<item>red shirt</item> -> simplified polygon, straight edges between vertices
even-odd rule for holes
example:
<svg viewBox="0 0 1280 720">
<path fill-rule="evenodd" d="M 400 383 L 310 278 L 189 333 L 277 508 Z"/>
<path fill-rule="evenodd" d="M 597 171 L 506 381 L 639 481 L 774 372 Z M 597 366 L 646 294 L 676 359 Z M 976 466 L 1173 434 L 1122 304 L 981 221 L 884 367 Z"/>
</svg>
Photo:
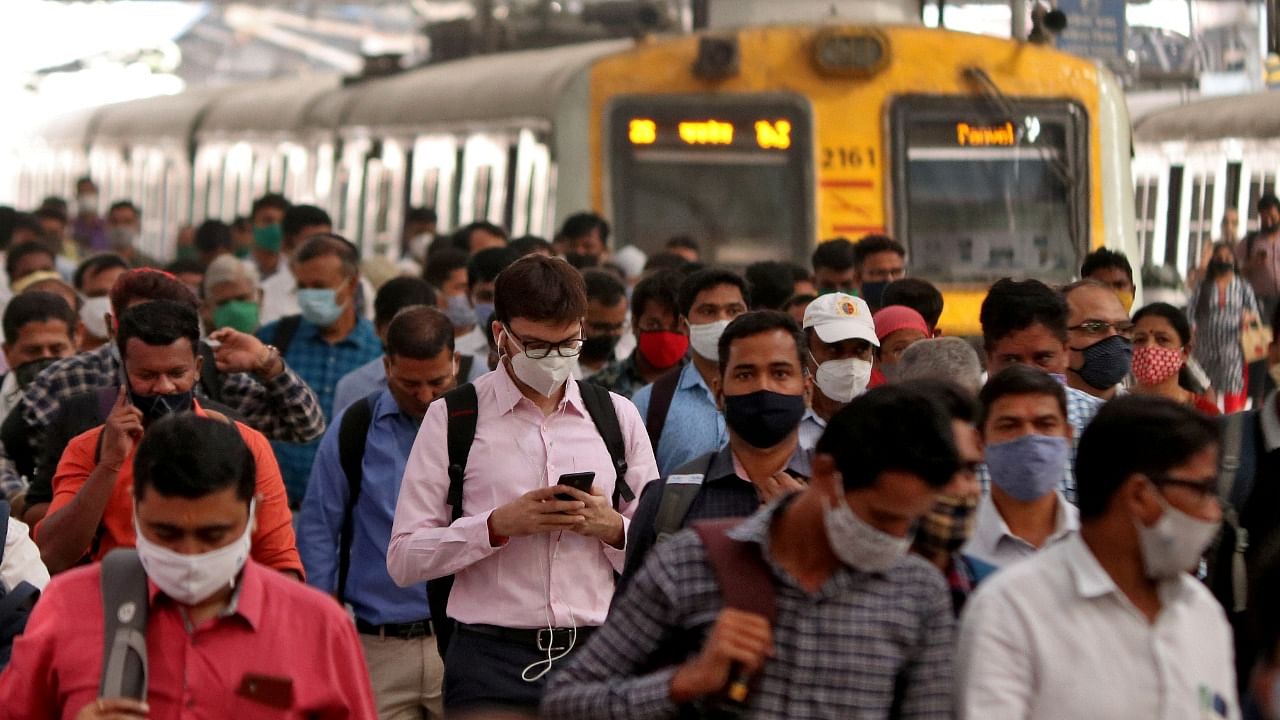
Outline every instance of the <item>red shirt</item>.
<svg viewBox="0 0 1280 720">
<path fill-rule="evenodd" d="M 149 720 L 190 720 L 282 718 L 376 719 L 369 677 L 352 621 L 331 597 L 250 560 L 245 567 L 231 609 L 188 633 L 182 608 L 151 585 L 147 638 Z M 0 677 L 0 716 L 68 720 L 96 699 L 102 670 L 104 622 L 99 563 L 56 575 L 37 604 L 24 633 L 14 643 L 11 663 Z M 288 709 L 270 707 L 237 693 L 247 674 L 266 676 L 292 684 L 292 701 Z"/>
<path fill-rule="evenodd" d="M 285 489 L 279 468 L 269 443 L 261 433 L 237 421 L 236 427 L 254 458 L 256 474 L 256 525 L 252 538 L 252 558 L 277 570 L 291 570 L 303 575 L 303 569 L 297 549 Z M 52 481 L 54 496 L 45 518 L 51 516 L 71 502 L 96 468 L 99 438 L 105 426 L 98 426 L 73 438 L 64 450 Z M 136 540 L 133 513 L 133 452 L 129 453 L 119 472 L 118 478 L 101 520 L 102 536 L 92 559 L 98 561 L 116 547 L 134 547 Z M 208 416 L 197 402 L 194 411 L 198 416 Z M 34 534 L 38 536 L 43 524 L 36 526 Z"/>
</svg>

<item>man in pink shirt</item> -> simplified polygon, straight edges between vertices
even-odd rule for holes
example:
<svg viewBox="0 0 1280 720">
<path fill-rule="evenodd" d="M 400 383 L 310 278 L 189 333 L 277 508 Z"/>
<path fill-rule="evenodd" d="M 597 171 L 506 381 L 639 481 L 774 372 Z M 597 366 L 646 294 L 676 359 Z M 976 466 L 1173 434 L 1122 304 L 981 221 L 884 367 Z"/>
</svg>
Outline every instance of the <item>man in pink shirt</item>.
<svg viewBox="0 0 1280 720">
<path fill-rule="evenodd" d="M 445 707 L 449 713 L 499 707 L 536 711 L 548 671 L 565 660 L 605 619 L 614 589 L 614 575 L 623 568 L 627 527 L 644 484 L 659 475 L 644 425 L 634 406 L 618 395 L 609 395 L 625 449 L 627 472 L 619 479 L 607 447 L 584 402 L 582 386 L 570 379 L 573 363 L 581 348 L 587 299 L 580 273 L 563 261 L 532 254 L 511 265 L 496 278 L 493 330 L 502 360 L 498 368 L 476 380 L 476 431 L 465 468 L 461 516 L 454 521 L 449 502 L 448 405 L 432 403 L 406 464 L 387 559 L 390 575 L 401 586 L 455 575 L 447 615 L 458 624 L 445 659 Z M 594 472 L 589 492 L 557 484 L 562 475 Z"/>
<path fill-rule="evenodd" d="M 293 717 L 371 720 L 376 717 L 369 678 L 352 622 L 333 599 L 248 558 L 255 502 L 255 462 L 234 424 L 181 412 L 148 426 L 134 457 L 134 498 L 138 556 L 147 578 L 149 604 L 146 630 L 147 688 L 144 700 L 98 696 L 103 667 L 104 629 L 101 563 L 60 573 L 49 585 L 13 648 L 11 663 L 0 677 L 0 716 L 70 720 Z"/>
</svg>

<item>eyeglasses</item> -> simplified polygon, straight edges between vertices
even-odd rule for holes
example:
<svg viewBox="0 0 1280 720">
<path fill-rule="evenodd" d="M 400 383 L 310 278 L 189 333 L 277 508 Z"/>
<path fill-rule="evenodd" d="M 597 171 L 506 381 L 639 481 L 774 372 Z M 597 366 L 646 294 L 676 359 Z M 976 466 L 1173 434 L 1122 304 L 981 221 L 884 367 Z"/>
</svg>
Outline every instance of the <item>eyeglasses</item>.
<svg viewBox="0 0 1280 720">
<path fill-rule="evenodd" d="M 1197 480 L 1157 476 L 1150 477 L 1150 481 L 1158 487 L 1179 487 L 1184 488 L 1199 496 L 1199 499 L 1203 501 L 1218 495 L 1218 482 L 1216 478 Z"/>
<path fill-rule="evenodd" d="M 552 343 L 545 341 L 534 340 L 526 341 L 508 327 L 504 326 L 505 331 L 518 341 L 522 348 L 525 355 L 532 359 L 543 359 L 554 353 L 561 357 L 575 357 L 581 353 L 583 340 L 581 336 Z"/>
<path fill-rule="evenodd" d="M 1131 338 L 1135 325 L 1127 320 L 1114 323 L 1100 320 L 1089 320 L 1075 326 L 1067 327 L 1071 331 L 1080 331 L 1092 336 L 1101 336 L 1106 334 L 1113 329 L 1115 334 Z"/>
</svg>

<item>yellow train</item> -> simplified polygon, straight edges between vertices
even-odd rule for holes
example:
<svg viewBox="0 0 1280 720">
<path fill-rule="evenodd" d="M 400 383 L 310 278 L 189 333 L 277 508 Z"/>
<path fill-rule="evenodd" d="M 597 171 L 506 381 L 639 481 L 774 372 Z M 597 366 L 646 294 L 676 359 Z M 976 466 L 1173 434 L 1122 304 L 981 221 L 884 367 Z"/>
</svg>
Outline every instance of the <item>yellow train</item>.
<svg viewBox="0 0 1280 720">
<path fill-rule="evenodd" d="M 651 253 L 676 233 L 700 238 L 711 261 L 739 266 L 760 259 L 806 260 L 821 239 L 886 232 L 908 246 L 910 272 L 938 283 L 948 300 L 941 326 L 950 334 L 977 334 L 977 306 L 990 281 L 1009 274 L 1062 282 L 1074 276 L 1086 251 L 1105 244 L 1135 256 L 1129 124 L 1119 84 L 1096 63 L 1037 45 L 915 26 L 812 25 L 763 27 L 630 41 L 611 41 L 486 56 L 430 65 L 388 78 L 343 84 L 335 77 L 301 78 L 103 106 L 60 121 L 27 147 L 20 162 L 22 202 L 30 207 L 46 194 L 68 194 L 75 176 L 88 172 L 101 182 L 104 198 L 132 197 L 142 205 L 149 252 L 171 251 L 178 225 L 246 213 L 253 197 L 270 189 L 331 209 L 339 230 L 360 243 L 365 253 L 396 253 L 406 207 L 433 205 L 445 228 L 484 218 L 520 233 L 549 235 L 563 216 L 590 206 L 615 220 L 615 245 L 632 243 Z"/>
</svg>

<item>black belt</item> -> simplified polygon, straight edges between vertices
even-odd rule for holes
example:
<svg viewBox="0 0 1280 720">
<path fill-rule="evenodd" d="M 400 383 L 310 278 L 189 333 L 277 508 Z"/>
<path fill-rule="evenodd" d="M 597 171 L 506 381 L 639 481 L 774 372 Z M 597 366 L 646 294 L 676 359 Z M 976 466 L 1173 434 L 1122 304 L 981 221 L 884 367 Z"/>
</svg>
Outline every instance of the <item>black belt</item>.
<svg viewBox="0 0 1280 720">
<path fill-rule="evenodd" d="M 412 639 L 431 636 L 435 633 L 431 619 L 406 623 L 377 625 L 356 618 L 356 629 L 361 634 L 376 636 L 384 638 Z"/>
<path fill-rule="evenodd" d="M 514 643 L 534 646 L 540 651 L 562 651 L 568 649 L 572 644 L 579 646 L 599 628 L 594 626 L 578 627 L 576 631 L 572 628 L 554 628 L 522 629 L 483 624 L 459 624 L 461 630 L 480 635 L 497 638 Z"/>
</svg>

